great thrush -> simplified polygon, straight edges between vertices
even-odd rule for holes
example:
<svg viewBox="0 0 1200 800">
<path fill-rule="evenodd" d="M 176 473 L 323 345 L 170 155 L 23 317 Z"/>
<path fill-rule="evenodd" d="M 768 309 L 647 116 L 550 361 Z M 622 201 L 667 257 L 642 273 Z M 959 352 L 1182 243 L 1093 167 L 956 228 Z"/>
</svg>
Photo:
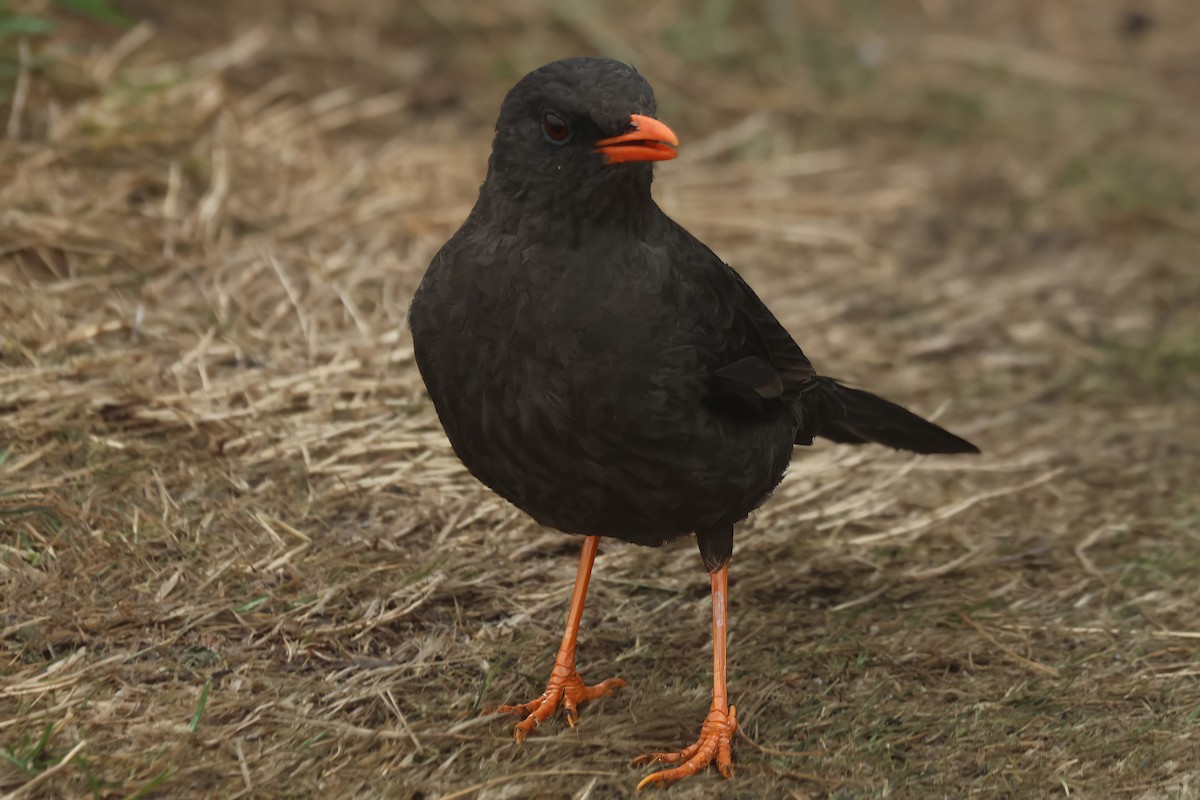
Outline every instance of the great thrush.
<svg viewBox="0 0 1200 800">
<path fill-rule="evenodd" d="M 811 445 L 815 437 L 851 444 L 874 443 L 917 453 L 976 453 L 977 447 L 887 400 L 823 377 L 741 276 L 661 210 L 651 197 L 652 162 L 676 157 L 677 136 L 657 118 L 652 88 L 635 69 L 611 59 L 575 58 L 549 63 L 520 79 L 502 103 L 485 181 L 470 216 L 434 258 L 411 303 L 410 320 L 418 366 L 454 451 L 473 475 L 545 526 L 585 536 L 564 637 L 545 693 L 531 702 L 498 709 L 523 715 L 514 732 L 518 742 L 561 707 L 574 726 L 579 705 L 625 685 L 618 677 L 588 687 L 575 669 L 575 644 L 593 561 L 602 535 L 652 547 L 693 532 L 712 584 L 713 700 L 697 741 L 681 751 L 649 754 L 637 761 L 675 765 L 646 777 L 639 786 L 677 781 L 715 761 L 723 775 L 731 775 L 730 742 L 737 728 L 736 709 L 728 703 L 725 678 L 728 571 L 735 525 L 767 499 L 787 469 L 794 445 Z"/>
</svg>

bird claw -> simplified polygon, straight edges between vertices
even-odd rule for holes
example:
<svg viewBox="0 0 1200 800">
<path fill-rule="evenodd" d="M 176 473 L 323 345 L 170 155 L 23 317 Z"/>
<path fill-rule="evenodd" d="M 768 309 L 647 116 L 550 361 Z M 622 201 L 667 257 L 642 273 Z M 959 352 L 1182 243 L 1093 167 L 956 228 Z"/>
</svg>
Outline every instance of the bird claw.
<svg viewBox="0 0 1200 800">
<path fill-rule="evenodd" d="M 568 724 L 573 729 L 578 721 L 578 707 L 589 701 L 605 696 L 628 684 L 620 678 L 613 678 L 591 686 L 585 685 L 575 668 L 556 665 L 544 693 L 539 697 L 527 703 L 512 705 L 504 705 L 494 709 L 495 713 L 513 713 L 526 715 L 514 728 L 514 739 L 520 744 L 536 728 L 550 717 L 561 704 Z"/>
<path fill-rule="evenodd" d="M 638 791 L 652 784 L 669 785 L 681 779 L 695 775 L 715 759 L 720 772 L 726 779 L 733 776 L 731 749 L 731 740 L 737 730 L 736 707 L 728 706 L 728 712 L 719 708 L 712 708 L 703 724 L 700 736 L 696 742 L 678 752 L 655 752 L 634 759 L 632 766 L 656 764 L 678 764 L 678 766 L 647 775 L 637 786 Z"/>
</svg>

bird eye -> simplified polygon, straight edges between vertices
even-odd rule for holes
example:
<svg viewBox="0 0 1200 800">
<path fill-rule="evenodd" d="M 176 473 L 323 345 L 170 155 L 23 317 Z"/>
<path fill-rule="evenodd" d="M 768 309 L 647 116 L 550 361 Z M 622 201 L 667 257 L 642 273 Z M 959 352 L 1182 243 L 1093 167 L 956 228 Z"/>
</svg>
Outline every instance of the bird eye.
<svg viewBox="0 0 1200 800">
<path fill-rule="evenodd" d="M 554 112 L 545 112 L 542 119 L 542 130 L 547 140 L 554 144 L 559 145 L 567 143 L 571 137 L 571 127 L 564 119 Z"/>
</svg>

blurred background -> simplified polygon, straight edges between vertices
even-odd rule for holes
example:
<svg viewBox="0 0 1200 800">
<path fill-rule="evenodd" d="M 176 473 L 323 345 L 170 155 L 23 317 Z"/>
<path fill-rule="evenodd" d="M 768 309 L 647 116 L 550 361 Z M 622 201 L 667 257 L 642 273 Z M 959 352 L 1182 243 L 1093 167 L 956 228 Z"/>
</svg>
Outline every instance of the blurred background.
<svg viewBox="0 0 1200 800">
<path fill-rule="evenodd" d="M 154 3 L 131 0 L 8 0 L 0 6 L 0 761 L 0 789 L 26 797 L 604 797 L 628 795 L 640 775 L 629 758 L 690 741 L 709 701 L 708 586 L 691 542 L 650 551 L 613 543 L 602 549 L 579 648 L 584 678 L 622 674 L 632 687 L 587 709 L 574 731 L 556 720 L 519 748 L 486 708 L 539 693 L 560 635 L 578 542 L 535 526 L 467 476 L 452 456 L 415 370 L 404 313 L 426 265 L 474 203 L 502 95 L 525 72 L 558 57 L 598 53 L 635 64 L 656 89 L 660 115 L 682 138 L 681 158 L 660 166 L 654 192 L 665 209 L 746 276 L 820 369 L 933 416 L 986 451 L 970 463 L 824 445 L 800 451 L 778 495 L 740 531 L 731 576 L 731 693 L 744 724 L 732 783 L 707 774 L 671 790 L 680 797 L 1070 796 L 1191 798 L 1200 786 L 1200 611 L 1200 13 L 1190 0 L 1050 0 L 985 4 L 958 0 L 575 1 L 279 0 Z"/>
</svg>

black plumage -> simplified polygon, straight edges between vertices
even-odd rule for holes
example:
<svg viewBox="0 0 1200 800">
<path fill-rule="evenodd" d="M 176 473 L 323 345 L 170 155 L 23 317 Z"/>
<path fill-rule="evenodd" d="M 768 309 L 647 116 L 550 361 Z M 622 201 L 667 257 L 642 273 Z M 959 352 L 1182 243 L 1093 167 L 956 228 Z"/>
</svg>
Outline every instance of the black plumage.
<svg viewBox="0 0 1200 800">
<path fill-rule="evenodd" d="M 419 367 L 455 452 L 475 476 L 544 525 L 572 533 L 602 535 L 650 546 L 694 532 L 710 569 L 722 562 L 708 547 L 769 496 L 787 468 L 793 443 L 810 444 L 815 436 L 848 443 L 874 442 L 922 453 L 976 452 L 971 444 L 887 401 L 818 376 L 807 357 L 740 276 L 657 207 L 650 194 L 651 163 L 605 165 L 589 142 L 623 132 L 632 113 L 654 115 L 653 95 L 643 77 L 623 64 L 597 59 L 574 59 L 552 64 L 526 77 L 509 93 L 500 116 L 487 178 L 468 220 L 435 257 L 412 303 L 410 319 Z M 543 108 L 561 109 L 580 121 L 567 147 L 548 146 L 538 125 Z"/>
</svg>

